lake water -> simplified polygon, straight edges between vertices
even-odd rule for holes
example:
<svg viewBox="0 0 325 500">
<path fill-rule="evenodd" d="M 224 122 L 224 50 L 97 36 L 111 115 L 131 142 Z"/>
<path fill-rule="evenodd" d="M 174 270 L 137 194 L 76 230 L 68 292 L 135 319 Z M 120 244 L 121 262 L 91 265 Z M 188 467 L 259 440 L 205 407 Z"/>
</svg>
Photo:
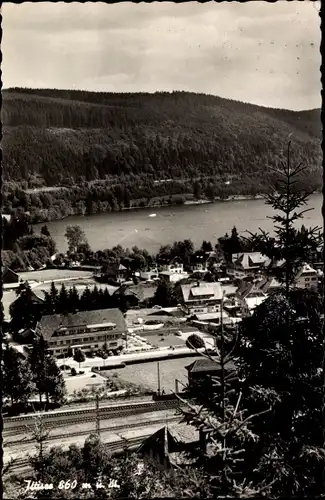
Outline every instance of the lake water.
<svg viewBox="0 0 325 500">
<path fill-rule="evenodd" d="M 120 212 L 96 214 L 89 216 L 75 216 L 60 220 L 51 222 L 47 224 L 51 234 L 57 244 L 58 251 L 64 252 L 68 249 L 64 235 L 67 225 L 80 225 L 85 233 L 90 245 L 93 250 L 103 250 L 119 244 L 123 247 L 130 248 L 135 245 L 141 248 L 146 248 L 149 252 L 154 253 L 158 251 L 161 245 L 170 244 L 177 240 L 191 239 L 196 246 L 200 246 L 203 240 L 209 240 L 213 245 L 217 242 L 217 238 L 223 236 L 227 231 L 229 234 L 234 225 L 240 233 L 245 234 L 246 230 L 256 232 L 260 226 L 265 230 L 272 232 L 272 222 L 268 217 L 274 213 L 271 207 L 265 204 L 263 200 L 250 200 L 228 201 L 197 205 L 168 206 L 159 208 L 129 210 Z M 302 223 L 306 226 L 323 226 L 322 209 L 323 195 L 314 195 L 310 198 L 307 208 L 313 208 L 313 210 L 306 213 L 304 218 L 298 225 Z M 36 231 L 40 229 L 41 225 L 35 226 Z M 157 216 L 149 217 L 154 212 Z"/>
</svg>

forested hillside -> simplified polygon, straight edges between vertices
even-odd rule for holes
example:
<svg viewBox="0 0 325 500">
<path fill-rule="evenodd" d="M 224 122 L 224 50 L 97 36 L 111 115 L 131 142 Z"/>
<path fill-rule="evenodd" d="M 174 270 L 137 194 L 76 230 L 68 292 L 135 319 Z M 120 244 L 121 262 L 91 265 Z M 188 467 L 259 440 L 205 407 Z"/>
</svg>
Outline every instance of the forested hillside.
<svg viewBox="0 0 325 500">
<path fill-rule="evenodd" d="M 181 92 L 146 94 L 123 94 L 52 90 L 11 89 L 3 91 L 2 121 L 3 125 L 3 159 L 4 203 L 7 210 L 20 206 L 38 211 L 47 210 L 49 206 L 61 206 L 66 197 L 62 191 L 42 193 L 44 200 L 37 192 L 21 194 L 23 189 L 47 186 L 70 186 L 73 199 L 62 213 L 42 215 L 41 219 L 45 220 L 73 213 L 121 209 L 130 205 L 148 204 L 148 199 L 159 197 L 181 196 L 180 201 L 189 194 L 212 199 L 237 194 L 257 194 L 268 189 L 268 166 L 276 166 L 284 157 L 290 133 L 295 160 L 308 166 L 311 176 L 305 182 L 321 183 L 321 126 L 319 110 L 297 112 L 265 108 L 212 96 Z M 173 185 L 159 181 L 171 178 L 179 180 Z"/>
</svg>

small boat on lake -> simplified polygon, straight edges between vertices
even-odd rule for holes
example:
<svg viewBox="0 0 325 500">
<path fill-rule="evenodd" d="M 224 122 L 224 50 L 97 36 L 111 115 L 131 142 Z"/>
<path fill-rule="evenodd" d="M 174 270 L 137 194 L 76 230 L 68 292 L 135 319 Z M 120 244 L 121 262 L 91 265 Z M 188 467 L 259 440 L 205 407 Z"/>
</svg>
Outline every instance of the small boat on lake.
<svg viewBox="0 0 325 500">
<path fill-rule="evenodd" d="M 156 217 L 156 214 L 154 213 L 152 214 L 150 214 L 149 217 Z"/>
</svg>

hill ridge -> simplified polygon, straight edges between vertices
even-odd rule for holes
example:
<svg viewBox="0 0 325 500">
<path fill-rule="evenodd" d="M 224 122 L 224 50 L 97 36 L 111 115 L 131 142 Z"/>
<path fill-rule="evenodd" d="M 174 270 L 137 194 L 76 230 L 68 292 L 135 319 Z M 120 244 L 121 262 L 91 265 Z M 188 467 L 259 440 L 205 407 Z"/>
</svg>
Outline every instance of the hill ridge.
<svg viewBox="0 0 325 500">
<path fill-rule="evenodd" d="M 70 89 L 48 88 L 38 88 L 10 87 L 2 90 L 2 92 L 16 92 L 22 94 L 27 93 L 31 95 L 37 95 L 44 98 L 48 92 L 81 93 L 86 93 L 92 95 L 98 95 L 115 96 L 119 95 L 134 96 L 141 96 L 141 97 L 161 95 L 186 94 L 196 96 L 203 96 L 220 99 L 234 103 L 240 103 L 260 108 L 264 110 L 281 111 L 288 111 L 293 113 L 316 112 L 321 112 L 321 108 L 312 108 L 296 110 L 285 108 L 277 108 L 270 106 L 260 105 L 246 101 L 240 101 L 235 99 L 227 98 L 214 94 L 200 93 L 192 91 L 160 91 L 158 90 L 154 92 L 115 92 L 95 91 L 91 91 L 83 89 Z M 44 97 L 41 93 L 45 93 Z"/>
</svg>

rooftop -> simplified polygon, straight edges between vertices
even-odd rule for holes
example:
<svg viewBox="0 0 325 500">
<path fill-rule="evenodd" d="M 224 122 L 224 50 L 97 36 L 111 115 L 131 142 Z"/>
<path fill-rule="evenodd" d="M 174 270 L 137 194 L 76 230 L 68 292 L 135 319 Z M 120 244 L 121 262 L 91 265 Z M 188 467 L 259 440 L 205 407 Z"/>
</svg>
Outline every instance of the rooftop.
<svg viewBox="0 0 325 500">
<path fill-rule="evenodd" d="M 126 330 L 126 324 L 122 313 L 119 309 L 116 308 L 112 309 L 108 309 L 89 311 L 82 311 L 74 313 L 70 313 L 65 315 L 61 314 L 47 315 L 43 316 L 39 322 L 36 329 L 40 330 L 45 340 L 49 339 L 58 328 L 66 328 L 80 326 L 87 327 L 88 325 L 97 326 L 105 326 L 107 323 L 116 325 L 116 328 L 120 330 Z"/>
<path fill-rule="evenodd" d="M 297 278 L 298 278 L 304 274 L 307 273 L 314 273 L 316 276 L 317 271 L 308 264 L 306 263 L 302 265 L 297 274 Z"/>
<path fill-rule="evenodd" d="M 192 373 L 207 372 L 216 371 L 216 372 L 220 370 L 220 365 L 217 360 L 213 360 L 205 358 L 204 358 L 197 360 L 185 367 L 187 369 L 188 373 Z"/>
<path fill-rule="evenodd" d="M 252 297 L 245 298 L 245 301 L 249 310 L 253 310 L 254 309 L 261 304 L 267 299 L 267 295 L 263 294 L 262 296 Z"/>
<path fill-rule="evenodd" d="M 222 289 L 220 283 L 215 282 L 213 283 L 207 283 L 201 282 L 198 284 L 187 284 L 181 285 L 181 289 L 183 297 L 184 302 L 187 302 L 193 299 L 199 299 L 203 297 L 208 297 L 211 301 L 211 299 L 220 300 L 222 299 Z"/>
<path fill-rule="evenodd" d="M 247 252 L 245 253 L 233 254 L 232 257 L 232 262 L 238 264 L 240 264 L 244 269 L 248 269 L 253 267 L 257 267 L 263 265 L 263 264 L 267 265 L 270 261 L 268 257 L 264 255 L 259 252 Z"/>
<path fill-rule="evenodd" d="M 167 430 L 174 440 L 181 443 L 189 443 L 199 441 L 199 434 L 198 430 L 194 427 L 188 424 L 182 423 L 178 423 L 176 424 L 172 424 L 167 426 Z"/>
<path fill-rule="evenodd" d="M 229 316 L 227 312 L 225 311 L 222 312 L 222 314 L 220 311 L 218 312 L 204 313 L 200 314 L 196 314 L 196 318 L 197 317 L 199 321 L 206 321 L 216 319 L 220 319 L 222 315 L 223 318 L 227 318 Z"/>
</svg>

